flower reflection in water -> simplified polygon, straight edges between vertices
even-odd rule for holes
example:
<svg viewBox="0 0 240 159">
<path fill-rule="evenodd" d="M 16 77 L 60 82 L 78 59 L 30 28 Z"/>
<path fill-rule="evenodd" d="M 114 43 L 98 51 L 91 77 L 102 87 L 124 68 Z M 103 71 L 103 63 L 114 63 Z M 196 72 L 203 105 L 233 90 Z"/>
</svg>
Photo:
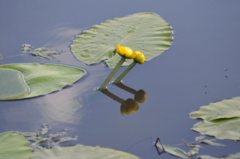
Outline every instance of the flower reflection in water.
<svg viewBox="0 0 240 159">
<path fill-rule="evenodd" d="M 115 85 L 122 89 L 133 94 L 134 94 L 134 99 L 129 98 L 126 100 L 124 100 L 122 99 L 110 92 L 106 89 L 102 90 L 101 92 L 106 95 L 113 99 L 114 100 L 120 103 L 121 103 L 120 111 L 122 115 L 126 114 L 127 115 L 131 114 L 139 109 L 139 104 L 137 103 L 144 103 L 146 100 L 146 92 L 143 90 L 141 90 L 137 91 L 121 83 L 119 83 Z"/>
</svg>

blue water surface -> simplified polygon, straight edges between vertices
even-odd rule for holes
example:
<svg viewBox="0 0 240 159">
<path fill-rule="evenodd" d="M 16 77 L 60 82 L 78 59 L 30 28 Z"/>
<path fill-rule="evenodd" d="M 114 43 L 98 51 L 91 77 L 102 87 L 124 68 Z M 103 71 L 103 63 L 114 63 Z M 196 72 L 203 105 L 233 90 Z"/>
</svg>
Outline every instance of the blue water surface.
<svg viewBox="0 0 240 159">
<path fill-rule="evenodd" d="M 55 57 L 59 59 L 60 63 L 85 69 L 88 73 L 82 79 L 66 89 L 43 96 L 30 99 L 11 101 L 0 101 L 0 133 L 8 131 L 35 132 L 36 128 L 40 129 L 42 124 L 47 124 L 53 133 L 65 129 L 69 129 L 67 136 L 78 136 L 78 140 L 60 144 L 63 146 L 81 144 L 91 146 L 100 146 L 125 151 L 146 159 L 169 158 L 177 158 L 163 153 L 160 157 L 152 143 L 160 136 L 162 144 L 171 145 L 181 143 L 183 139 L 189 142 L 202 134 L 191 130 L 192 126 L 200 121 L 189 117 L 189 113 L 197 110 L 202 106 L 220 100 L 240 96 L 240 23 L 239 19 L 240 11 L 240 1 L 208 0 L 195 1 L 187 0 L 134 0 L 104 1 L 82 0 L 51 0 L 32 1 L 26 0 L 0 1 L 0 54 L 4 57 L 0 61 L 0 65 L 12 63 L 57 63 L 27 54 L 23 56 L 14 56 L 21 54 L 21 46 L 26 43 L 32 45 L 34 49 L 41 47 L 49 47 L 67 52 Z M 92 26 L 114 18 L 134 14 L 140 12 L 151 12 L 159 14 L 171 25 L 174 31 L 174 41 L 171 47 L 161 55 L 141 65 L 137 65 L 123 80 L 124 84 L 136 90 L 143 89 L 147 94 L 147 99 L 145 103 L 139 105 L 139 110 L 129 115 L 122 116 L 120 109 L 121 104 L 96 90 L 112 70 L 102 63 L 89 66 L 75 59 L 70 50 L 70 46 L 76 35 Z M 217 140 L 227 146 L 223 147 L 201 145 L 205 147 L 198 153 L 219 157 L 239 152 L 240 142 L 226 140 Z M 133 98 L 133 94 L 127 92 L 113 85 L 109 85 L 108 90 L 122 99 Z M 179 147 L 186 151 L 188 150 L 184 145 Z M 119 72 L 123 71 L 126 67 L 122 67 Z"/>
</svg>

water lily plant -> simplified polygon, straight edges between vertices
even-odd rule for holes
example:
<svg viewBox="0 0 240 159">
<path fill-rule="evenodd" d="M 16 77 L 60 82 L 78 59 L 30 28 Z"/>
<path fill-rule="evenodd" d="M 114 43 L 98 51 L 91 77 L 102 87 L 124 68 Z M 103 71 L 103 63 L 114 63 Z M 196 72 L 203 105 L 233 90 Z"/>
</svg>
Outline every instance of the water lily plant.
<svg viewBox="0 0 240 159">
<path fill-rule="evenodd" d="M 137 64 L 135 63 L 143 64 L 145 60 L 145 56 L 139 51 L 135 51 L 135 53 L 131 48 L 123 46 L 122 46 L 119 44 L 118 43 L 116 50 L 121 57 L 122 57 L 118 63 L 113 70 L 105 80 L 101 86 L 100 86 L 98 90 L 101 90 L 106 89 L 107 84 L 108 84 L 113 77 L 122 65 L 126 58 L 129 59 L 134 59 L 131 65 L 127 68 L 126 69 L 113 83 L 119 83 L 124 76 Z"/>
<path fill-rule="evenodd" d="M 134 54 L 134 58 L 132 59 L 134 59 L 132 63 L 122 72 L 123 73 L 119 75 L 117 79 L 113 82 L 114 84 L 119 83 L 121 82 L 122 78 L 126 77 L 125 76 L 137 63 L 142 64 L 145 62 L 145 57 L 140 51 L 136 51 L 132 54 Z"/>
</svg>

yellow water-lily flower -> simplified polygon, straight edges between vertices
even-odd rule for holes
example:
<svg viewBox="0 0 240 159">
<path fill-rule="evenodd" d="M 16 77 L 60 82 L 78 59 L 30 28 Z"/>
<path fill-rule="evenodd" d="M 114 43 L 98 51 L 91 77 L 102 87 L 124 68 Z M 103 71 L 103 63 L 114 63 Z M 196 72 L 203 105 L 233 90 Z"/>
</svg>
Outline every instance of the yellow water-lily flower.
<svg viewBox="0 0 240 159">
<path fill-rule="evenodd" d="M 145 57 L 140 51 L 136 51 L 134 52 L 135 56 L 134 59 L 137 63 L 141 64 L 145 62 Z"/>
<path fill-rule="evenodd" d="M 117 46 L 117 51 L 120 56 L 124 56 L 126 58 L 133 59 L 135 56 L 134 52 L 133 51 L 133 50 L 128 47 L 121 46 L 119 43 Z"/>
</svg>

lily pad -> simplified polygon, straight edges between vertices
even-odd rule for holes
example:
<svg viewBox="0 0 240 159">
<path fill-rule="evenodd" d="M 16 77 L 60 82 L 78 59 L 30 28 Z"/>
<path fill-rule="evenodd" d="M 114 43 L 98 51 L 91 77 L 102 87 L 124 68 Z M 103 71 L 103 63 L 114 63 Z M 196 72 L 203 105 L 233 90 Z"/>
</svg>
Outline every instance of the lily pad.
<svg viewBox="0 0 240 159">
<path fill-rule="evenodd" d="M 70 85 L 75 82 L 81 78 L 85 75 L 85 71 L 81 69 L 73 67 L 62 65 L 50 64 L 46 64 L 30 63 L 28 64 L 16 64 L 2 65 L 1 64 L 0 69 L 11 69 L 19 71 L 23 74 L 26 82 L 29 87 L 30 87 L 31 91 L 28 95 L 21 98 L 21 99 L 25 98 L 29 98 L 47 94 L 55 91 L 60 90 L 66 86 Z M 2 82 L 1 80 L 0 83 Z"/>
<path fill-rule="evenodd" d="M 201 107 L 198 111 L 191 113 L 190 116 L 194 118 L 199 118 L 204 119 L 204 121 L 196 124 L 197 125 L 194 125 L 192 129 L 201 133 L 217 137 L 217 138 L 221 139 L 240 140 L 240 126 L 239 128 L 240 122 L 240 97 L 237 98 L 229 99 L 214 103 L 212 103 L 206 106 Z"/>
<path fill-rule="evenodd" d="M 149 60 L 159 55 L 167 49 L 168 49 L 171 44 L 172 40 L 172 29 L 166 21 L 156 14 L 152 13 L 140 13 L 118 18 L 116 18 L 94 26 L 90 29 L 85 31 L 80 35 L 76 37 L 71 46 L 71 49 L 76 58 L 83 62 L 87 64 L 91 64 L 98 63 L 104 60 L 109 67 L 113 67 L 117 64 L 121 57 L 115 51 L 117 44 L 129 47 L 133 50 L 142 52 L 145 56 L 146 60 Z M 132 61 L 132 59 L 124 61 L 126 62 L 122 65 L 129 65 Z"/>
<path fill-rule="evenodd" d="M 29 94 L 30 93 L 30 89 L 28 85 L 26 83 L 24 77 L 22 73 L 16 70 L 10 69 L 0 69 L 0 100 L 4 100 L 17 99 L 21 98 Z"/>
<path fill-rule="evenodd" d="M 228 156 L 224 157 L 222 157 L 218 158 L 204 155 L 202 156 L 198 156 L 198 159 L 239 159 L 240 157 L 240 153 L 236 153 L 238 154 L 232 154 Z"/>
<path fill-rule="evenodd" d="M 55 159 L 64 159 L 68 158 L 75 159 L 139 159 L 138 157 L 128 153 L 117 150 L 110 149 L 108 148 L 94 147 L 78 145 L 79 146 L 61 147 L 55 147 L 51 149 L 47 149 L 41 150 L 38 151 L 33 153 L 31 159 L 44 159 L 48 158 Z"/>
<path fill-rule="evenodd" d="M 3 159 L 26 159 L 30 158 L 31 154 L 31 150 L 29 142 L 23 137 L 18 133 L 16 132 L 8 132 L 0 134 L 0 158 Z"/>
<path fill-rule="evenodd" d="M 198 118 L 203 119 L 207 121 L 211 121 L 219 119 L 224 119 L 231 118 L 240 117 L 240 97 L 236 98 L 235 98 L 219 101 L 221 102 L 212 103 L 206 106 L 201 107 L 199 110 L 194 112 L 189 115 L 194 118 Z"/>
</svg>

